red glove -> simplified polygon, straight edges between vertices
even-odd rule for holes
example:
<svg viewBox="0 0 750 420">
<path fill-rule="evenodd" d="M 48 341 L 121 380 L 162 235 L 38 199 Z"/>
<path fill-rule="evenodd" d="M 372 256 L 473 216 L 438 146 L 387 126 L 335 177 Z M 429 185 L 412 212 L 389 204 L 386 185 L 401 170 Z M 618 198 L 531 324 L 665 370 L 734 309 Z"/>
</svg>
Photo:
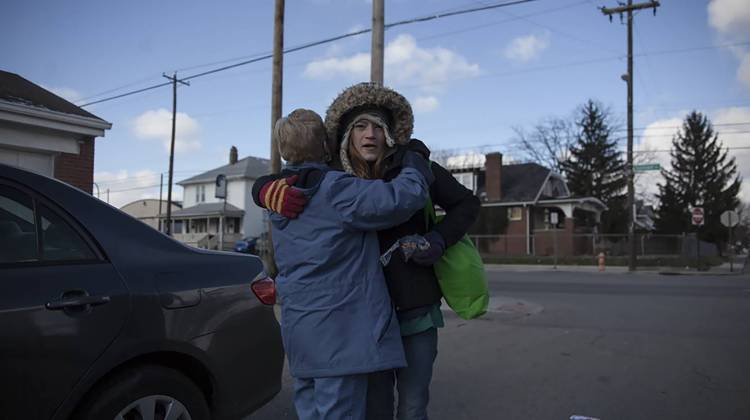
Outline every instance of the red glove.
<svg viewBox="0 0 750 420">
<path fill-rule="evenodd" d="M 298 178 L 298 174 L 286 178 L 282 178 L 267 183 L 261 188 L 259 200 L 264 207 L 270 210 L 292 219 L 297 218 L 304 208 L 307 202 L 306 196 L 299 190 L 292 187 Z"/>
</svg>

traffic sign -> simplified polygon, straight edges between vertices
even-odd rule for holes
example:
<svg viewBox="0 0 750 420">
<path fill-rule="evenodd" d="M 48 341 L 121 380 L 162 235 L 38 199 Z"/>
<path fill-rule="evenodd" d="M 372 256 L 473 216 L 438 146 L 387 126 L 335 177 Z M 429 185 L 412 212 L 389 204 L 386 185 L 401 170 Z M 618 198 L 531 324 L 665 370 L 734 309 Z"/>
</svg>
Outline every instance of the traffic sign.
<svg viewBox="0 0 750 420">
<path fill-rule="evenodd" d="M 736 226 L 739 222 L 739 216 L 737 212 L 733 210 L 728 210 L 721 213 L 720 220 L 723 225 L 730 228 Z"/>
<path fill-rule="evenodd" d="M 700 226 L 704 225 L 704 211 L 703 207 L 693 207 L 691 210 L 691 216 L 692 224 Z"/>
<path fill-rule="evenodd" d="M 661 167 L 659 163 L 654 163 L 650 164 L 646 164 L 634 165 L 633 168 L 634 171 L 637 172 L 656 171 L 661 169 Z"/>
</svg>

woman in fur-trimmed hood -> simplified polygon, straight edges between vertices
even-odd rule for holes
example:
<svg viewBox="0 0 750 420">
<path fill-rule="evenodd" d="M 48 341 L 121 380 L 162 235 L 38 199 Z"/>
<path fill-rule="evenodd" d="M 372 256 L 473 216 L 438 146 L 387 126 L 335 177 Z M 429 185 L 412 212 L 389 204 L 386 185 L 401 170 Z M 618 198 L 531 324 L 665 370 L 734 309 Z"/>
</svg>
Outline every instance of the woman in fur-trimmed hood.
<svg viewBox="0 0 750 420">
<path fill-rule="evenodd" d="M 446 247 L 455 244 L 467 231 L 478 215 L 480 205 L 477 197 L 441 166 L 433 162 L 432 169 L 435 179 L 430 188 L 431 200 L 447 212 L 445 218 L 437 225 L 425 227 L 425 211 L 417 211 L 409 221 L 396 227 L 378 232 L 381 254 L 402 237 L 416 234 L 421 235 L 431 243 L 427 251 L 417 251 L 408 262 L 399 257 L 392 258 L 384 269 L 389 292 L 397 311 L 408 367 L 369 375 L 367 419 L 393 419 L 394 381 L 399 392 L 398 419 L 425 419 L 433 365 L 437 351 L 437 329 L 444 325 L 440 307 L 441 294 L 432 266 L 442 255 Z M 417 151 L 429 157 L 429 150 L 421 141 L 411 138 L 414 126 L 413 110 L 405 97 L 393 90 L 374 83 L 360 83 L 346 89 L 336 97 L 326 112 L 325 124 L 329 139 L 329 147 L 340 160 L 340 166 L 347 172 L 363 178 L 390 180 L 397 176 L 402 167 L 401 160 L 406 149 Z M 376 143 L 380 130 L 386 145 L 376 158 L 368 158 L 369 151 L 359 146 L 368 142 Z M 381 128 L 362 141 L 357 129 L 368 124 Z"/>
<path fill-rule="evenodd" d="M 394 382 L 399 392 L 398 419 L 425 419 L 433 366 L 437 351 L 437 328 L 444 326 L 440 305 L 442 295 L 432 265 L 441 258 L 445 248 L 458 242 L 477 218 L 480 205 L 478 198 L 454 178 L 445 168 L 433 162 L 431 166 L 435 181 L 430 185 L 430 198 L 445 211 L 446 215 L 438 224 L 427 226 L 424 210 L 416 211 L 408 221 L 390 229 L 378 231 L 377 236 L 381 255 L 402 237 L 421 234 L 430 244 L 429 249 L 416 251 L 408 262 L 396 255 L 383 269 L 390 297 L 395 307 L 408 367 L 368 375 L 367 419 L 393 419 Z M 403 96 L 393 90 L 374 83 L 360 83 L 346 89 L 334 99 L 326 114 L 327 148 L 333 155 L 329 165 L 361 178 L 391 181 L 401 172 L 405 151 L 412 150 L 429 157 L 429 149 L 419 140 L 411 138 L 414 125 L 414 118 L 410 104 Z M 256 181 L 253 190 L 253 198 L 258 205 L 293 218 L 300 211 L 287 204 L 286 195 L 294 190 L 287 186 L 294 184 L 288 174 L 262 177 Z M 281 186 L 279 196 L 267 205 L 260 192 L 272 185 Z"/>
<path fill-rule="evenodd" d="M 368 82 L 357 84 L 346 89 L 337 96 L 326 112 L 325 124 L 329 140 L 329 148 L 336 151 L 337 162 L 347 172 L 366 178 L 380 178 L 378 171 L 354 170 L 357 163 L 351 156 L 351 145 L 350 140 L 353 126 L 362 116 L 383 129 L 387 148 L 380 161 L 375 164 L 374 168 L 381 168 L 382 160 L 394 153 L 396 145 L 407 145 L 410 141 L 414 123 L 412 109 L 408 101 L 396 91 L 375 83 Z"/>
</svg>

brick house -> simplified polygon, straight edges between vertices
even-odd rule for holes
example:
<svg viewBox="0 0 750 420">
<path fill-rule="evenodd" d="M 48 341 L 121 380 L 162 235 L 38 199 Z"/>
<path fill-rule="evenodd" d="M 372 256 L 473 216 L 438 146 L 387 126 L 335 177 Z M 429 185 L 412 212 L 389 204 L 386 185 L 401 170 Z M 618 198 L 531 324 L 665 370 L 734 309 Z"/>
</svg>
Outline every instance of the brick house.
<svg viewBox="0 0 750 420">
<path fill-rule="evenodd" d="M 93 180 L 95 141 L 96 137 L 103 137 L 106 130 L 111 128 L 111 124 L 47 90 L 13 73 L 0 71 L 0 163 L 16 166 L 59 179 L 92 194 Z"/>
<path fill-rule="evenodd" d="M 564 178 L 550 169 L 535 163 L 527 163 L 503 165 L 501 153 L 490 153 L 485 156 L 475 155 L 471 158 L 447 159 L 446 166 L 456 179 L 480 197 L 482 204 L 479 218 L 470 231 L 470 235 L 476 238 L 481 252 L 495 255 L 516 256 L 532 255 L 539 256 L 554 255 L 554 237 L 557 236 L 558 256 L 575 255 L 581 248 L 590 246 L 590 241 L 579 243 L 586 240 L 574 234 L 593 233 L 592 229 L 576 225 L 576 220 L 589 220 L 598 224 L 602 212 L 608 208 L 601 201 L 592 197 L 577 197 L 571 196 Z"/>
</svg>

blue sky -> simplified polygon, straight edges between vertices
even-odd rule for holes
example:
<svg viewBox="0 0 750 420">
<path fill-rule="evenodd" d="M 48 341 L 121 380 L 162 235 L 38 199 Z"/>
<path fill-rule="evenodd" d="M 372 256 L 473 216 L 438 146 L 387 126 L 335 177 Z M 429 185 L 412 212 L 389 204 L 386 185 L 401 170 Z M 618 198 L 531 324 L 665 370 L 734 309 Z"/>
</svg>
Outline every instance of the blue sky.
<svg viewBox="0 0 750 420">
<path fill-rule="evenodd" d="M 405 94 L 415 109 L 415 135 L 434 149 L 472 149 L 486 144 L 512 158 L 520 155 L 514 140 L 514 127 L 527 129 L 547 117 L 568 117 L 590 97 L 610 107 L 616 119 L 624 123 L 626 116 L 626 84 L 619 78 L 626 70 L 626 28 L 617 17 L 611 23 L 597 8 L 618 5 L 612 0 L 540 0 L 530 3 L 397 27 L 386 31 L 385 83 Z M 0 20 L 0 65 L 79 104 L 163 82 L 162 73 L 176 71 L 184 77 L 272 51 L 274 1 L 96 1 L 54 2 L 6 0 Z M 649 10 L 638 13 L 635 22 L 635 105 L 636 149 L 668 150 L 671 136 L 688 111 L 695 109 L 709 114 L 727 147 L 750 147 L 750 3 L 746 0 L 664 0 L 655 17 Z M 271 60 L 267 60 L 192 80 L 191 86 L 178 89 L 178 151 L 174 160 L 177 181 L 225 163 L 232 144 L 244 155 L 268 157 L 270 140 Z M 121 205 L 138 198 L 158 196 L 158 174 L 167 170 L 172 88 L 166 87 L 85 108 L 114 125 L 96 144 L 95 179 L 103 191 L 109 188 L 112 204 Z M 302 106 L 324 113 L 329 102 L 346 86 L 368 79 L 370 38 L 368 34 L 285 55 L 283 113 Z M 286 0 L 285 46 L 290 47 L 369 27 L 372 5 L 366 0 Z M 386 0 L 385 17 L 387 23 L 499 2 L 494 1 Z M 745 178 L 750 179 L 750 150 L 731 149 Z M 652 193 L 657 174 L 641 176 L 639 192 Z M 655 152 L 647 159 L 668 164 L 668 153 Z M 750 201 L 750 185 L 743 189 L 743 199 Z"/>
</svg>

